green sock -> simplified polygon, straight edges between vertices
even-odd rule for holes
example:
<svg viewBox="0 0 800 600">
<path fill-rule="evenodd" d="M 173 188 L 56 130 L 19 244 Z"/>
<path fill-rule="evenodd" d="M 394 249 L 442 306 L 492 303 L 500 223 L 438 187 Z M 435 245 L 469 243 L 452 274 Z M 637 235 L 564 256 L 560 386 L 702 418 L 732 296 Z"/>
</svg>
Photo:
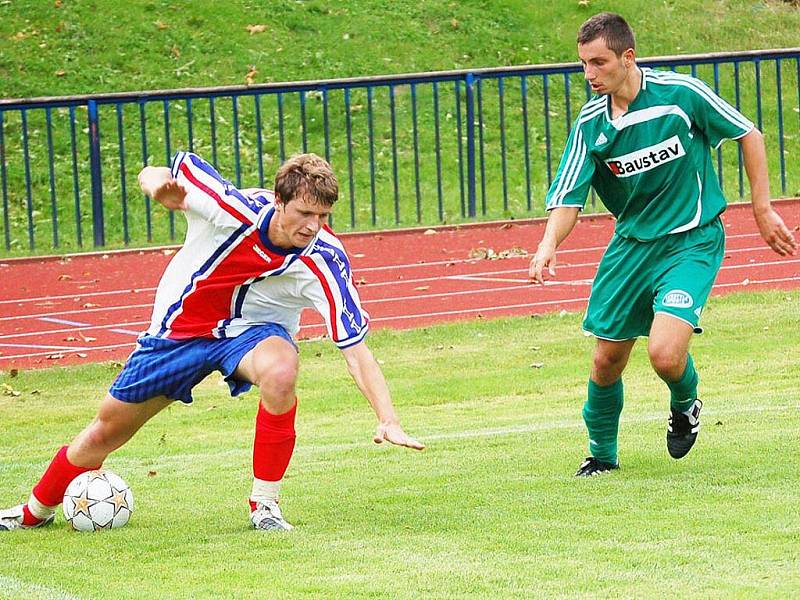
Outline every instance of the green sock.
<svg viewBox="0 0 800 600">
<path fill-rule="evenodd" d="M 619 420 L 623 405 L 623 386 L 622 378 L 609 386 L 600 386 L 590 379 L 588 383 L 588 397 L 583 409 L 583 417 L 589 433 L 589 450 L 591 455 L 601 461 L 613 464 L 618 463 L 617 450 L 617 440 Z"/>
<path fill-rule="evenodd" d="M 685 371 L 679 381 L 673 382 L 666 381 L 671 393 L 671 408 L 683 412 L 689 410 L 697 396 L 697 389 L 699 378 L 693 362 L 692 356 L 688 353 Z"/>
</svg>

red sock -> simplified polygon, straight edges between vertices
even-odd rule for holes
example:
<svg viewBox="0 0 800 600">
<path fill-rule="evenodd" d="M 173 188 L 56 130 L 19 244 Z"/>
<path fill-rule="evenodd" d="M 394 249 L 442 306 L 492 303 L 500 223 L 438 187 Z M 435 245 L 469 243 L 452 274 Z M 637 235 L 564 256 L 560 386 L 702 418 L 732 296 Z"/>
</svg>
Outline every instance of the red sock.
<svg viewBox="0 0 800 600">
<path fill-rule="evenodd" d="M 32 526 L 39 523 L 44 519 L 40 519 L 32 514 L 28 507 L 26 503 L 23 507 L 23 524 L 27 526 Z"/>
<path fill-rule="evenodd" d="M 296 435 L 294 426 L 297 404 L 296 402 L 287 413 L 279 415 L 270 414 L 260 403 L 256 423 L 256 427 L 253 454 L 253 470 L 255 478 L 267 481 L 280 481 L 288 466 L 294 450 Z"/>
<path fill-rule="evenodd" d="M 82 473 L 99 469 L 101 465 L 94 467 L 82 467 L 71 464 L 67 458 L 67 446 L 63 446 L 57 453 L 44 474 L 33 490 L 33 494 L 43 505 L 53 507 L 59 505 L 62 501 L 66 489 L 73 479 Z"/>
</svg>

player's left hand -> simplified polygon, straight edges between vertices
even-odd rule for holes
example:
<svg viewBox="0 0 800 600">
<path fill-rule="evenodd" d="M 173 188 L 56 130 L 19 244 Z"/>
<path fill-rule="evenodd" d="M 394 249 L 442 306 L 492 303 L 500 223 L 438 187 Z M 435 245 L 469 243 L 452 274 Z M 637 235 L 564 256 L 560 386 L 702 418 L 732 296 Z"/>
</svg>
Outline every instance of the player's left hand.
<svg viewBox="0 0 800 600">
<path fill-rule="evenodd" d="M 398 423 L 379 423 L 376 430 L 373 440 L 376 444 L 381 444 L 384 440 L 393 444 L 419 450 L 423 450 L 426 446 L 415 439 L 407 435 Z"/>
<path fill-rule="evenodd" d="M 795 255 L 797 251 L 797 242 L 779 214 L 771 208 L 761 213 L 756 213 L 756 222 L 762 237 L 774 252 L 782 256 Z"/>
</svg>

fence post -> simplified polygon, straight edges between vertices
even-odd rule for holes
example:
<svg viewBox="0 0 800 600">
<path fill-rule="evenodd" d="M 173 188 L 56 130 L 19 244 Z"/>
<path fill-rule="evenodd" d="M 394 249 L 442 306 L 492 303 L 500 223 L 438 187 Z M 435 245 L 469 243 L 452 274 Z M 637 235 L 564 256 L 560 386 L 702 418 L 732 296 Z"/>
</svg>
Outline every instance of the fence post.
<svg viewBox="0 0 800 600">
<path fill-rule="evenodd" d="M 469 217 L 476 217 L 476 189 L 475 156 L 475 132 L 474 85 L 475 79 L 473 73 L 467 73 L 465 79 L 466 124 L 467 144 L 467 170 L 468 192 L 468 206 L 467 213 Z"/>
<path fill-rule="evenodd" d="M 90 171 L 92 194 L 92 207 L 93 225 L 94 247 L 105 246 L 104 233 L 104 222 L 101 165 L 100 154 L 100 136 L 97 103 L 93 100 L 88 100 L 89 143 L 90 163 Z"/>
</svg>

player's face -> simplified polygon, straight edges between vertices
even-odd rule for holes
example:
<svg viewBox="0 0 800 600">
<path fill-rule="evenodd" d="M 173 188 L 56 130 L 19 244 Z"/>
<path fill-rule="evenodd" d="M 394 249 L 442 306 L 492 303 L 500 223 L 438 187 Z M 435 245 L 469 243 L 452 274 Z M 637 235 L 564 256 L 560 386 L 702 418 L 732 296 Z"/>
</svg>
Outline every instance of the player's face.
<svg viewBox="0 0 800 600">
<path fill-rule="evenodd" d="M 280 202 L 276 206 L 276 214 L 281 234 L 281 241 L 287 242 L 292 247 L 306 247 L 323 226 L 328 223 L 333 207 L 329 206 L 304 198 L 295 198 L 287 203 Z"/>
<path fill-rule="evenodd" d="M 614 51 L 608 48 L 603 38 L 598 38 L 590 42 L 578 45 L 578 54 L 584 70 L 584 76 L 594 93 L 604 95 L 616 93 L 621 89 L 628 76 L 630 67 L 633 63 L 633 49 L 626 50 L 621 56 L 617 56 Z"/>
</svg>

